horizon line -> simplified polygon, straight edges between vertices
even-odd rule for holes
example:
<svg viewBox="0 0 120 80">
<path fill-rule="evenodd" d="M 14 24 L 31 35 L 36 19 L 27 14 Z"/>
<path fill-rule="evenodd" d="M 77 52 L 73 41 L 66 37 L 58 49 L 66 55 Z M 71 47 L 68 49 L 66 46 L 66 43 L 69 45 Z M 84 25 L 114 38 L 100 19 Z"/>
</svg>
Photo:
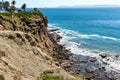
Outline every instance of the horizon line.
<svg viewBox="0 0 120 80">
<path fill-rule="evenodd" d="M 120 5 L 74 5 L 68 6 L 62 5 L 64 6 L 60 6 L 50 7 L 27 7 L 30 8 L 97 8 L 95 7 L 99 8 L 100 6 L 100 8 L 109 7 L 107 8 L 112 7 L 120 7 Z M 20 8 L 22 7 L 18 7 L 16 8 Z"/>
</svg>

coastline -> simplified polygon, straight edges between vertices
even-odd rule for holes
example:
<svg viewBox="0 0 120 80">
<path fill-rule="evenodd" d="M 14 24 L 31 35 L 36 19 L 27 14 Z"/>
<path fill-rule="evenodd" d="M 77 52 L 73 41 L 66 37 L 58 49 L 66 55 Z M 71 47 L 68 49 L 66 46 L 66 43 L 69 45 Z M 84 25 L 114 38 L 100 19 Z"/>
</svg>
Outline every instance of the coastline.
<svg viewBox="0 0 120 80">
<path fill-rule="evenodd" d="M 28 19 L 27 18 L 20 16 L 22 17 L 16 17 L 13 19 L 8 20 L 8 18 L 6 18 L 3 16 L 0 17 L 0 20 L 2 20 L 1 24 L 0 27 L 1 25 L 0 31 L 1 29 L 0 36 L 0 40 L 4 42 L 6 44 L 0 44 L 1 45 L 4 45 L 4 47 L 1 46 L 1 47 L 0 60 L 3 63 L 0 65 L 3 65 L 2 68 L 4 71 L 1 71 L 0 73 L 5 74 L 5 76 L 9 76 L 8 75 L 7 71 L 11 71 L 13 77 L 14 76 L 22 77 L 23 80 L 25 79 L 25 76 L 27 76 L 28 80 L 31 80 L 37 76 L 39 76 L 47 70 L 50 70 L 48 73 L 55 75 L 57 74 L 64 78 L 65 80 L 68 79 L 72 80 L 73 76 L 78 77 L 80 77 L 86 79 L 93 79 L 98 80 L 96 79 L 111 80 L 117 80 L 117 77 L 119 79 L 120 76 L 119 75 L 120 73 L 115 71 L 114 70 L 113 68 L 109 68 L 106 66 L 110 65 L 108 63 L 104 61 L 104 59 L 109 60 L 106 58 L 110 56 L 111 55 L 101 54 L 99 55 L 100 59 L 97 58 L 99 57 L 94 57 L 87 55 L 74 54 L 71 50 L 66 47 L 66 45 L 60 43 L 64 36 L 59 35 L 60 32 L 59 29 L 56 29 L 48 30 L 48 21 L 46 17 L 44 16 L 39 16 L 39 17 L 35 15 Z M 5 65 L 8 67 L 7 70 L 4 70 L 4 64 Z M 115 58 L 119 58 L 120 56 L 115 55 Z M 12 46 L 12 51 L 8 46 Z M 20 23 L 15 21 L 17 18 L 17 21 L 21 21 Z M 7 46 L 8 49 L 6 50 L 5 50 Z M 16 47 L 17 49 L 19 51 L 16 51 Z M 51 67 L 53 70 L 51 72 Z M 54 68 L 56 69 L 54 71 L 53 67 Z M 10 56 L 10 58 L 8 57 L 6 56 Z M 72 47 L 73 49 L 75 48 L 73 47 Z M 81 52 L 84 53 L 84 51 Z M 1 54 L 1 53 L 5 53 L 3 54 Z M 18 72 L 19 70 L 20 72 L 20 73 Z M 13 71 L 14 68 L 14 73 Z M 17 63 L 17 67 L 16 65 Z M 44 71 L 43 69 L 44 67 Z M 31 76 L 32 74 L 32 78 Z"/>
<path fill-rule="evenodd" d="M 73 80 L 75 77 L 71 75 L 68 74 L 64 69 L 59 66 L 57 66 L 54 60 L 51 56 L 53 55 L 57 55 L 60 56 L 59 53 L 63 54 L 66 51 L 62 51 L 62 46 L 57 44 L 57 43 L 49 33 L 47 27 L 48 21 L 46 17 L 42 15 L 32 13 L 33 12 L 28 12 L 13 13 L 7 12 L 5 13 L 0 13 L 0 79 L 3 78 L 6 80 L 41 80 L 42 78 L 42 76 L 44 76 L 52 78 L 56 78 L 56 77 L 61 80 Z M 25 13 L 27 14 L 25 15 L 24 13 Z"/>
<path fill-rule="evenodd" d="M 85 55 L 87 56 L 78 54 L 70 53 L 72 52 L 68 49 L 67 49 L 69 53 L 66 53 L 67 54 L 73 54 L 68 56 L 70 57 L 68 59 L 64 59 L 64 55 L 63 54 L 63 59 L 61 62 L 58 58 L 58 61 L 60 65 L 61 66 L 68 72 L 72 75 L 73 75 L 77 77 L 82 77 L 86 79 L 93 79 L 97 80 L 98 79 L 107 80 L 111 80 L 116 79 L 114 80 L 119 80 L 120 76 L 120 71 L 114 68 L 109 66 L 111 64 L 109 63 L 110 59 L 108 58 L 113 57 L 115 58 L 113 59 L 118 59 L 120 56 L 118 55 L 112 55 L 104 54 L 100 53 L 102 54 L 97 54 L 99 55 L 94 57 L 87 55 Z M 62 40 L 62 36 L 58 33 L 60 33 L 59 29 L 56 28 L 52 30 L 51 31 L 55 32 L 53 33 L 61 36 L 60 40 L 61 38 Z M 66 46 L 62 44 L 65 50 L 66 50 L 67 47 Z M 62 43 L 57 42 L 60 44 Z M 83 52 L 84 54 L 84 51 Z"/>
</svg>

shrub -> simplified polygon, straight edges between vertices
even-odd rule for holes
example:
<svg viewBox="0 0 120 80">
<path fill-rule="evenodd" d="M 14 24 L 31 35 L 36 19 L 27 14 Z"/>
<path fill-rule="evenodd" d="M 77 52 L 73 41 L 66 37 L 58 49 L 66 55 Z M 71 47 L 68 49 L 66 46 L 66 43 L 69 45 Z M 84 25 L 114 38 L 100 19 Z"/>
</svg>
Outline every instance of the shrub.
<svg viewBox="0 0 120 80">
<path fill-rule="evenodd" d="M 5 80 L 5 79 L 3 75 L 0 75 L 0 80 Z"/>
<path fill-rule="evenodd" d="M 78 77 L 76 78 L 72 79 L 74 80 L 84 80 L 82 78 Z"/>
<path fill-rule="evenodd" d="M 41 77 L 37 77 L 37 80 L 64 80 L 62 78 L 58 76 L 46 75 L 42 75 Z"/>
</svg>

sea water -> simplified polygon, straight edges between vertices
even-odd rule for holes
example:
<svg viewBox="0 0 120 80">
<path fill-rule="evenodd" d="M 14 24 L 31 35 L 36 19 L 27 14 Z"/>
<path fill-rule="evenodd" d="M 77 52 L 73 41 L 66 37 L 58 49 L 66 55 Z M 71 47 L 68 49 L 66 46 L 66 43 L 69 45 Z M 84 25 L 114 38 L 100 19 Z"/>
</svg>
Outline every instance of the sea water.
<svg viewBox="0 0 120 80">
<path fill-rule="evenodd" d="M 77 54 L 89 56 L 96 56 L 97 58 L 98 54 L 99 54 L 103 53 L 113 55 L 120 55 L 120 9 L 119 7 L 115 7 L 105 8 L 101 7 L 103 8 L 46 8 L 38 9 L 46 16 L 47 16 L 49 23 L 48 25 L 49 29 L 59 29 L 58 32 L 63 38 L 61 39 L 60 44 L 61 44 L 65 45 L 67 49 L 70 49 L 72 53 Z M 118 59 L 116 60 L 112 58 L 110 63 L 112 67 L 116 67 L 115 68 L 120 70 L 120 60 Z"/>
<path fill-rule="evenodd" d="M 112 53 L 119 54 L 120 54 L 120 8 L 68 8 L 65 9 L 61 8 L 50 8 L 46 9 L 39 9 L 48 17 L 49 23 L 49 27 L 60 28 L 62 36 L 65 36 L 62 38 L 67 38 L 64 40 L 71 42 L 72 45 L 71 46 L 75 45 L 78 47 L 85 49 L 91 50 L 95 50 Z M 79 54 L 79 52 L 75 53 L 78 54 Z M 76 47 L 71 47 L 74 48 Z"/>
</svg>

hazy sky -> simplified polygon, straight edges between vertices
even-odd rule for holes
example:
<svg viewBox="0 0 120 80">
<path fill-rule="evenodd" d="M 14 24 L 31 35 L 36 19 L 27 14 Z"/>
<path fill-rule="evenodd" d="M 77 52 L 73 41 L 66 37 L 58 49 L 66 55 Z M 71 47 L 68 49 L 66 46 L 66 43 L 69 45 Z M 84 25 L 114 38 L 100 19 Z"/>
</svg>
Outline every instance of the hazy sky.
<svg viewBox="0 0 120 80">
<path fill-rule="evenodd" d="M 16 0 L 17 4 L 17 7 L 21 7 L 19 6 L 23 4 L 21 3 L 27 3 L 28 6 L 26 7 L 50 7 L 65 6 L 80 5 L 120 5 L 120 0 Z M 6 0 L 9 1 L 13 1 L 11 0 Z"/>
</svg>

